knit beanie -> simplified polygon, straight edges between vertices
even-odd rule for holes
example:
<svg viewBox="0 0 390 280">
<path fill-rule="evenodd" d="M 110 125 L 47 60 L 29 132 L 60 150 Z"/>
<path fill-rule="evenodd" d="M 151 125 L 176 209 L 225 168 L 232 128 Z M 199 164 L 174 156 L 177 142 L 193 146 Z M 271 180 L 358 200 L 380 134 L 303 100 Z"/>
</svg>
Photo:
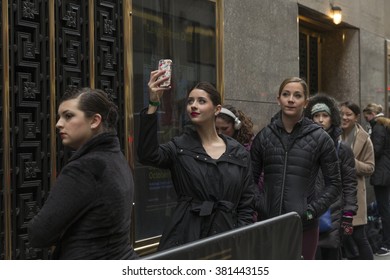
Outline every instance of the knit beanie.
<svg viewBox="0 0 390 280">
<path fill-rule="evenodd" d="M 312 116 L 317 113 L 320 112 L 325 112 L 329 115 L 331 115 L 331 113 L 330 109 L 326 104 L 322 103 L 318 103 L 314 105 L 311 110 L 311 114 Z"/>
<path fill-rule="evenodd" d="M 324 94 L 319 93 L 315 95 L 311 97 L 310 97 L 304 112 L 305 116 L 310 119 L 313 119 L 313 113 L 323 111 L 327 112 L 330 116 L 332 121 L 332 125 L 336 127 L 338 127 L 341 125 L 341 121 L 340 112 L 338 108 L 338 102 L 333 98 L 325 94 Z M 322 106 L 325 104 L 327 109 L 329 110 L 323 109 L 315 109 L 315 107 L 313 111 L 313 107 L 317 106 L 317 104 Z"/>
</svg>

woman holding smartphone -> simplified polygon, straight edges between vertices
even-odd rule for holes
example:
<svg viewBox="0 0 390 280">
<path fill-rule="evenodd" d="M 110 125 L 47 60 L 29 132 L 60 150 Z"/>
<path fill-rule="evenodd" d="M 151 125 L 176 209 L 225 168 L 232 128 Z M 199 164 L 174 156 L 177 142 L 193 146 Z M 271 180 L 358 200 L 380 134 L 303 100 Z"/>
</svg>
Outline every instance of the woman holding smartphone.
<svg viewBox="0 0 390 280">
<path fill-rule="evenodd" d="M 138 146 L 138 156 L 141 163 L 170 170 L 175 190 L 177 194 L 177 204 L 170 221 L 166 226 L 160 241 L 159 250 L 170 248 L 252 223 L 254 187 L 249 152 L 234 139 L 217 134 L 215 123 L 215 119 L 221 109 L 221 97 L 215 87 L 206 82 L 200 82 L 189 91 L 186 98 L 186 112 L 194 127 L 188 129 L 182 134 L 163 144 L 158 143 L 157 130 L 157 111 L 159 103 L 164 92 L 170 89 L 160 87 L 168 78 L 157 79 L 164 74 L 163 70 L 151 71 L 150 79 L 148 83 L 149 91 L 149 106 L 140 113 L 140 130 Z"/>
</svg>

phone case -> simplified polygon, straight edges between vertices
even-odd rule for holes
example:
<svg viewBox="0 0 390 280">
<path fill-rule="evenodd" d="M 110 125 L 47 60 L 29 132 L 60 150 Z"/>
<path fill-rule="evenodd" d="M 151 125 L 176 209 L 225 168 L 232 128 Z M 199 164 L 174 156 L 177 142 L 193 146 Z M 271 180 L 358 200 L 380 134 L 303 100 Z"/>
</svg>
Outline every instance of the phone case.
<svg viewBox="0 0 390 280">
<path fill-rule="evenodd" d="M 159 86 L 162 87 L 169 87 L 171 84 L 172 65 L 172 60 L 170 59 L 161 59 L 160 61 L 159 59 L 159 64 L 158 68 L 161 70 L 166 70 L 166 72 L 161 76 L 158 78 L 161 79 L 167 77 L 169 77 L 170 78 Z"/>
</svg>

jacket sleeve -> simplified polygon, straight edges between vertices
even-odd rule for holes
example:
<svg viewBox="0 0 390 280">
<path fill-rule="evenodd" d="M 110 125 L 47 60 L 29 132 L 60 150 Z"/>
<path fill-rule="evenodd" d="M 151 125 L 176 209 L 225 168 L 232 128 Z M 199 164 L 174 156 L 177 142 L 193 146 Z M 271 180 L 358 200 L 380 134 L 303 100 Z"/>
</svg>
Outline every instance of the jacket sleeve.
<svg viewBox="0 0 390 280">
<path fill-rule="evenodd" d="M 374 150 L 375 155 L 375 159 L 379 159 L 383 153 L 385 148 L 386 140 L 386 136 L 387 132 L 385 127 L 384 126 L 380 124 L 377 124 L 373 127 L 372 132 L 372 137 L 370 138 L 372 142 Z"/>
<path fill-rule="evenodd" d="M 352 150 L 347 144 L 341 143 L 339 156 L 340 160 L 340 164 L 342 184 L 343 209 L 343 212 L 351 212 L 355 215 L 357 212 L 358 207 L 357 202 L 357 179 L 356 175 L 354 155 Z"/>
<path fill-rule="evenodd" d="M 259 182 L 263 167 L 263 151 L 261 141 L 260 139 L 261 133 L 260 131 L 255 137 L 252 143 L 250 151 L 252 166 L 253 179 L 256 184 L 260 183 Z"/>
<path fill-rule="evenodd" d="M 259 132 L 254 139 L 252 143 L 250 152 L 251 154 L 251 159 L 252 167 L 251 165 L 253 175 L 254 185 L 254 207 L 258 214 L 258 220 L 263 220 L 267 218 L 266 206 L 265 189 L 263 179 L 264 181 L 263 175 L 264 177 L 263 170 L 263 150 L 261 142 L 261 132 Z"/>
<path fill-rule="evenodd" d="M 29 222 L 28 227 L 29 242 L 32 247 L 43 248 L 55 245 L 55 243 L 72 223 L 78 219 L 87 209 L 96 195 L 95 186 L 96 186 L 94 176 L 79 164 L 70 163 L 63 169 L 42 208 L 36 216 Z"/>
<path fill-rule="evenodd" d="M 341 192 L 341 177 L 337 154 L 334 146 L 334 142 L 328 134 L 327 132 L 323 131 L 320 140 L 320 155 L 320 164 L 321 168 L 324 178 L 325 182 L 327 182 L 326 187 L 316 200 L 312 201 L 308 206 L 309 210 L 313 211 L 316 217 L 322 215 L 339 196 Z"/>
<path fill-rule="evenodd" d="M 248 157 L 248 167 L 246 167 L 243 176 L 243 187 L 237 209 L 238 217 L 238 226 L 242 226 L 247 225 L 253 223 L 253 215 L 255 210 L 254 207 L 254 199 L 255 185 L 253 181 L 253 177 L 251 167 L 250 157 Z"/>
<path fill-rule="evenodd" d="M 159 145 L 158 141 L 157 128 L 157 113 L 151 114 L 146 114 L 146 108 L 140 112 L 140 124 L 138 145 L 137 152 L 139 161 L 143 164 L 163 168 L 168 168 L 172 163 L 172 156 L 175 150 L 175 146 L 171 141 L 166 144 Z"/>
<path fill-rule="evenodd" d="M 375 169 L 375 164 L 374 151 L 372 141 L 368 137 L 365 143 L 361 152 L 361 157 L 359 160 L 355 158 L 355 164 L 356 172 L 357 176 L 371 176 L 373 173 Z"/>
</svg>

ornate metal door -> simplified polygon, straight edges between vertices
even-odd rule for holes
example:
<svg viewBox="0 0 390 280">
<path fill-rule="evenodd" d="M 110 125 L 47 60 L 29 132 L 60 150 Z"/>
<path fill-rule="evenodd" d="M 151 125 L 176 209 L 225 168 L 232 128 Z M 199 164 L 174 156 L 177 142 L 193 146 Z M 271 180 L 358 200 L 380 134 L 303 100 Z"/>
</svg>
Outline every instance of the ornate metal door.
<svg viewBox="0 0 390 280">
<path fill-rule="evenodd" d="M 118 133 L 121 137 L 123 149 L 128 156 L 131 146 L 124 145 L 130 124 L 127 118 L 130 104 L 129 100 L 130 74 L 130 39 L 124 44 L 124 36 L 128 36 L 130 26 L 129 13 L 130 1 L 76 0 L 57 1 L 53 0 L 30 0 L 6 1 L 2 0 L 0 5 L 2 18 L 0 30 L 2 39 L 0 46 L 1 101 L 0 128 L 1 143 L 0 160 L 0 240 L 1 252 L 0 259 L 48 259 L 48 250 L 39 250 L 29 247 L 26 225 L 39 210 L 46 198 L 59 170 L 67 156 L 57 140 L 55 128 L 57 103 L 63 92 L 70 86 L 87 86 L 101 88 L 110 94 L 123 113 L 118 126 Z"/>
</svg>

